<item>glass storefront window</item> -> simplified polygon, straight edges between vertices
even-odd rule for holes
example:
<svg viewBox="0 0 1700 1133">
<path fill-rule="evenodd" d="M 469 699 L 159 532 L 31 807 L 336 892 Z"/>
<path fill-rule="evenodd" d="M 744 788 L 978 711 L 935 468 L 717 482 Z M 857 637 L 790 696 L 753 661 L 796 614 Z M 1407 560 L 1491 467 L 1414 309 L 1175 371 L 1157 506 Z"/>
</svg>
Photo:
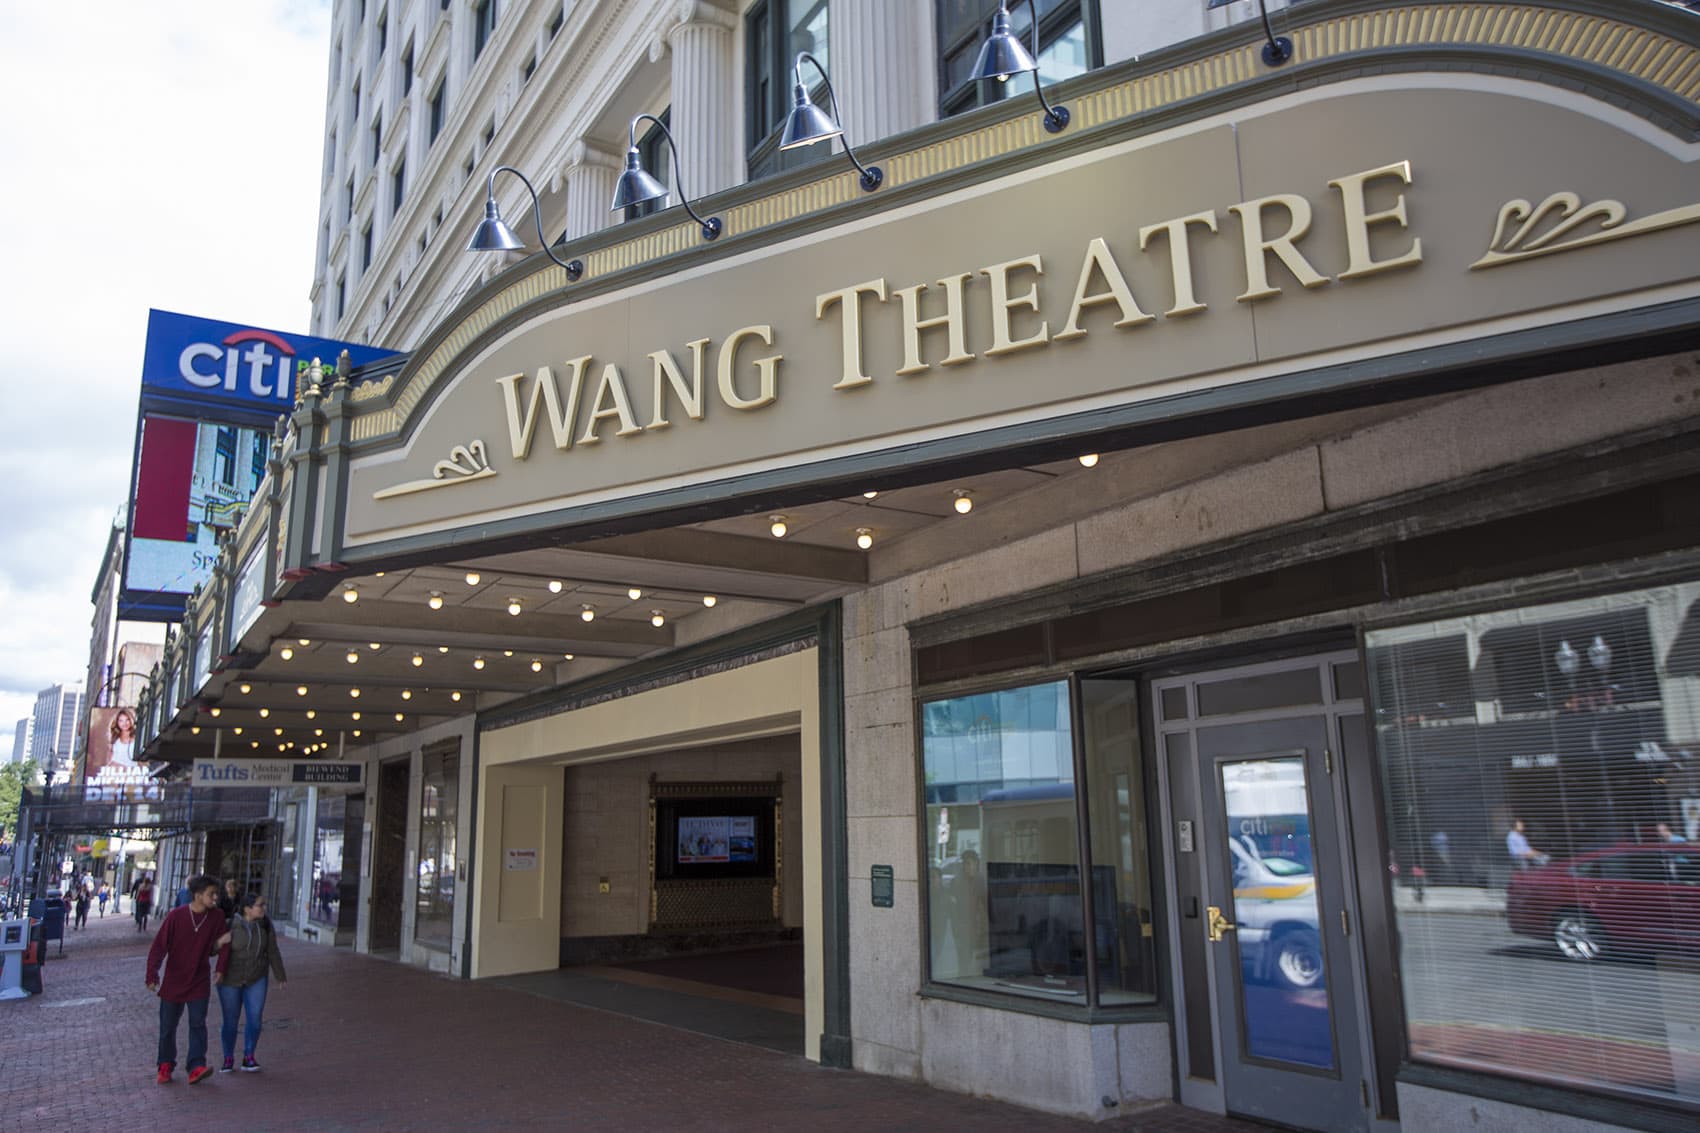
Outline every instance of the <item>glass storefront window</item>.
<svg viewBox="0 0 1700 1133">
<path fill-rule="evenodd" d="M 1130 681 L 1083 682 L 1091 864 L 1083 871 L 1080 859 L 1081 800 L 1077 792 L 1070 684 L 1064 681 L 930 702 L 922 705 L 923 757 L 925 767 L 930 973 L 934 981 L 1083 1005 L 1152 1002 L 1155 990 L 1142 766 L 1138 749 L 1135 687 Z M 1097 969 L 1097 988 L 1088 987 L 1089 964 Z"/>
<path fill-rule="evenodd" d="M 279 856 L 275 876 L 276 891 L 268 899 L 269 912 L 274 918 L 293 922 L 295 918 L 296 872 L 300 814 L 300 803 L 291 802 L 284 805 L 282 823 L 279 833 Z"/>
<path fill-rule="evenodd" d="M 321 793 L 318 799 L 316 820 L 311 899 L 307 916 L 311 921 L 334 928 L 338 925 L 340 913 L 346 803 L 346 796 Z"/>
<path fill-rule="evenodd" d="M 415 940 L 420 943 L 447 950 L 451 944 L 457 860 L 456 835 L 458 816 L 459 756 L 457 752 L 428 752 L 423 756 L 424 774 L 422 788 L 416 899 Z"/>
<path fill-rule="evenodd" d="M 1622 1094 L 1700 1105 L 1700 731 L 1700 582 L 1487 613 L 1368 633 L 1368 681 L 1385 792 L 1409 1047 L 1413 1060 Z"/>
</svg>

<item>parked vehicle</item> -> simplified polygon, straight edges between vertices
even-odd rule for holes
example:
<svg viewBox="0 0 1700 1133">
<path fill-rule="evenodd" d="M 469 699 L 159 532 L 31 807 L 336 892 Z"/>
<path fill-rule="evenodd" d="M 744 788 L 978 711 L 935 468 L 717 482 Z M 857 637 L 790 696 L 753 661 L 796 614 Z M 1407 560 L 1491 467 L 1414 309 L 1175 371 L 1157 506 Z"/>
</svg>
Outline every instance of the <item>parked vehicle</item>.
<svg viewBox="0 0 1700 1133">
<path fill-rule="evenodd" d="M 1282 857 L 1263 857 L 1249 839 L 1229 838 L 1229 846 L 1233 856 L 1234 915 L 1243 974 L 1255 983 L 1277 981 L 1291 988 L 1311 988 L 1321 985 L 1325 973 L 1314 874 L 1304 862 Z"/>
<path fill-rule="evenodd" d="M 1583 963 L 1614 955 L 1676 951 L 1700 952 L 1700 847 L 1678 844 L 1627 844 L 1591 852 L 1513 875 L 1507 891 L 1507 918 L 1513 933 L 1551 941 L 1565 957 Z"/>
</svg>

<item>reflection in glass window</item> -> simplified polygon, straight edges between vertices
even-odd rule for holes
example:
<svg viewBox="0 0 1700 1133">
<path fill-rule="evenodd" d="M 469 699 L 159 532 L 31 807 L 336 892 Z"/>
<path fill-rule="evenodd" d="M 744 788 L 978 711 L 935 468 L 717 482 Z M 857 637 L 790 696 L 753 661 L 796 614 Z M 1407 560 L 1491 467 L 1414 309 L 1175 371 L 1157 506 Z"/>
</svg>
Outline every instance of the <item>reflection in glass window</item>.
<svg viewBox="0 0 1700 1133">
<path fill-rule="evenodd" d="M 275 919 L 295 921 L 295 901 L 297 850 L 300 818 L 300 803 L 290 802 L 283 809 L 283 819 L 280 831 L 279 858 L 275 874 L 275 888 L 268 901 L 270 915 Z"/>
<path fill-rule="evenodd" d="M 318 799 L 315 832 L 312 887 L 308 916 L 311 921 L 335 928 L 340 915 L 346 797 L 321 792 Z"/>
<path fill-rule="evenodd" d="M 419 831 L 415 939 L 420 943 L 448 949 L 451 943 L 456 874 L 456 832 L 458 816 L 459 755 L 455 752 L 439 752 L 425 754 Z"/>
<path fill-rule="evenodd" d="M 1700 584 L 1689 583 L 1370 632 L 1366 637 L 1378 751 L 1385 788 L 1411 1058 L 1612 1093 L 1700 1103 L 1700 1054 L 1692 1030 L 1700 1012 L 1700 887 L 1694 883 L 1700 843 Z"/>
</svg>

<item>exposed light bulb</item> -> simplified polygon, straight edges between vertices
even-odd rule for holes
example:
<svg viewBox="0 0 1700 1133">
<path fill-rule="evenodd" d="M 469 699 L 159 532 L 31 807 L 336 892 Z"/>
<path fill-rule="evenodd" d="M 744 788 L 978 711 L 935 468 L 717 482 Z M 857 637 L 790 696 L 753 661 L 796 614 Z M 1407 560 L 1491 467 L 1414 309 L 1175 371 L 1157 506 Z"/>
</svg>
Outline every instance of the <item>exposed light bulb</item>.
<svg viewBox="0 0 1700 1133">
<path fill-rule="evenodd" d="M 283 729 L 280 727 L 276 727 L 273 734 L 281 736 L 283 733 Z"/>
<path fill-rule="evenodd" d="M 233 734 L 237 735 L 239 736 L 243 734 L 243 729 L 240 725 L 233 728 Z"/>
<path fill-rule="evenodd" d="M 210 715 L 215 718 L 219 717 L 221 714 L 221 708 L 217 707 L 210 708 Z"/>
<path fill-rule="evenodd" d="M 439 646 L 437 651 L 441 654 L 447 654 L 449 651 L 449 647 L 445 646 Z"/>
<path fill-rule="evenodd" d="M 955 489 L 954 494 L 954 500 L 953 507 L 957 513 L 965 515 L 969 513 L 973 507 L 972 493 L 965 489 Z"/>
<path fill-rule="evenodd" d="M 468 586 L 477 586 L 481 580 L 481 573 L 474 571 L 468 571 L 465 575 L 465 581 Z"/>
<path fill-rule="evenodd" d="M 358 711 L 351 712 L 351 717 L 354 721 L 358 721 L 362 718 L 362 714 Z"/>
<path fill-rule="evenodd" d="M 198 726 L 192 726 L 190 730 L 192 735 L 199 735 L 202 729 Z"/>
<path fill-rule="evenodd" d="M 369 649 L 373 651 L 377 651 L 381 648 L 380 643 L 374 642 L 369 642 Z"/>
<path fill-rule="evenodd" d="M 342 596 L 344 601 L 349 604 L 353 604 L 357 602 L 359 597 L 358 591 L 356 587 L 349 585 L 343 592 Z"/>
<path fill-rule="evenodd" d="M 710 608 L 714 607 L 718 600 L 716 595 L 703 595 L 702 602 L 705 607 Z"/>
<path fill-rule="evenodd" d="M 294 655 L 294 649 L 286 645 L 281 649 L 279 654 L 282 660 L 287 661 L 291 660 Z"/>
<path fill-rule="evenodd" d="M 404 689 L 401 693 L 402 700 L 411 700 L 413 695 L 412 691 L 409 689 Z"/>
<path fill-rule="evenodd" d="M 311 644 L 310 639 L 304 638 L 299 638 L 296 643 L 304 648 Z"/>
<path fill-rule="evenodd" d="M 1089 468 L 1095 467 L 1099 461 L 1099 455 L 1095 453 L 1090 453 L 1081 455 L 1077 458 L 1079 463 L 1082 467 Z"/>
<path fill-rule="evenodd" d="M 588 604 L 581 605 L 581 619 L 586 622 L 592 622 L 596 615 L 594 607 Z"/>
<path fill-rule="evenodd" d="M 540 673 L 543 668 L 543 664 L 541 660 L 537 659 L 533 659 L 530 664 L 531 670 L 535 673 Z"/>
<path fill-rule="evenodd" d="M 641 599 L 643 592 L 641 588 L 635 587 L 630 587 L 627 592 L 629 599 L 635 601 Z"/>
<path fill-rule="evenodd" d="M 504 650 L 503 653 L 504 657 L 511 658 L 514 654 L 514 650 Z"/>
<path fill-rule="evenodd" d="M 316 710 L 310 709 L 306 713 L 307 719 L 311 720 L 316 718 Z"/>
<path fill-rule="evenodd" d="M 415 652 L 411 658 L 411 664 L 415 667 L 420 667 L 423 665 L 424 661 L 422 654 Z"/>
<path fill-rule="evenodd" d="M 375 577 L 381 578 L 386 576 L 386 572 L 380 571 L 375 573 Z"/>
<path fill-rule="evenodd" d="M 451 699 L 456 702 L 459 702 L 462 698 L 462 693 L 458 690 L 456 690 L 451 693 Z"/>
<path fill-rule="evenodd" d="M 249 694 L 252 690 L 251 684 L 244 682 L 239 685 L 239 691 L 243 694 Z"/>
<path fill-rule="evenodd" d="M 874 536 L 872 529 L 864 527 L 856 529 L 856 543 L 859 548 L 865 550 L 870 549 L 873 544 Z"/>
<path fill-rule="evenodd" d="M 355 738 L 360 738 L 363 732 L 359 729 L 354 729 L 351 734 Z"/>
<path fill-rule="evenodd" d="M 250 741 L 251 748 L 257 749 L 259 746 L 259 741 L 255 740 Z"/>
<path fill-rule="evenodd" d="M 399 723 L 404 721 L 405 717 L 404 713 L 396 712 L 394 716 L 395 721 Z"/>
<path fill-rule="evenodd" d="M 479 656 L 473 660 L 473 667 L 477 670 L 483 670 L 486 665 L 485 657 Z"/>
<path fill-rule="evenodd" d="M 563 653 L 563 659 L 567 661 L 571 661 L 575 659 L 575 655 L 571 653 Z"/>
<path fill-rule="evenodd" d="M 787 519 L 784 515 L 771 515 L 770 520 L 770 531 L 774 538 L 784 538 L 789 531 Z"/>
<path fill-rule="evenodd" d="M 650 619 L 652 626 L 659 628 L 663 627 L 665 623 L 665 615 L 660 609 L 652 610 Z"/>
<path fill-rule="evenodd" d="M 862 493 L 863 498 L 869 500 L 875 499 L 880 493 L 876 490 L 870 490 Z"/>
<path fill-rule="evenodd" d="M 523 608 L 521 600 L 517 597 L 509 597 L 507 605 L 507 611 L 510 616 L 517 616 L 521 613 Z"/>
<path fill-rule="evenodd" d="M 358 698 L 361 694 L 361 690 L 357 687 L 352 687 L 349 691 L 351 698 Z"/>
<path fill-rule="evenodd" d="M 350 648 L 345 655 L 346 662 L 352 665 L 358 663 L 360 656 L 356 649 Z"/>
<path fill-rule="evenodd" d="M 322 737 L 324 730 L 321 728 L 315 728 L 312 733 L 317 737 Z"/>
<path fill-rule="evenodd" d="M 262 718 L 268 718 L 270 714 L 269 708 L 259 708 L 259 716 Z"/>
<path fill-rule="evenodd" d="M 296 694 L 299 696 L 306 696 L 308 692 L 307 686 L 303 685 L 296 687 Z"/>
<path fill-rule="evenodd" d="M 438 591 L 431 591 L 427 603 L 428 607 L 432 610 L 439 610 L 443 607 L 444 603 L 443 595 Z"/>
<path fill-rule="evenodd" d="M 554 594 L 558 594 L 562 592 L 564 585 L 562 581 L 558 580 L 550 580 L 548 584 L 549 591 Z"/>
</svg>

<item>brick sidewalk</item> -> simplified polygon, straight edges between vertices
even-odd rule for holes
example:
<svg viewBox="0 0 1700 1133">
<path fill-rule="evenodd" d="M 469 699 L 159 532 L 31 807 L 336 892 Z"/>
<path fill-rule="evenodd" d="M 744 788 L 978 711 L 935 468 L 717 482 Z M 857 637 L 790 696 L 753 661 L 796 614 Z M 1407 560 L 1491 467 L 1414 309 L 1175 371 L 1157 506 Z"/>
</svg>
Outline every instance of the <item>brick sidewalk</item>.
<svg viewBox="0 0 1700 1133">
<path fill-rule="evenodd" d="M 204 1124 L 248 1130 L 465 1130 L 498 1129 L 650 1130 L 810 1130 L 977 1130 L 1255 1133 L 1260 1127 L 1169 1106 L 1097 1126 L 890 1079 L 822 1068 L 798 1058 L 533 996 L 485 982 L 457 981 L 320 945 L 283 941 L 290 984 L 271 990 L 260 1048 L 261 1075 L 218 1074 L 191 1089 L 180 1071 L 169 1088 L 153 1084 L 158 1002 L 143 987 L 144 956 L 152 934 L 137 933 L 132 919 L 111 914 L 67 934 L 65 955 L 44 965 L 44 995 L 0 1004 L 0 1130 L 78 1130 L 98 1128 L 177 1133 Z M 217 1065 L 219 1008 L 209 1009 L 210 1058 Z"/>
</svg>

